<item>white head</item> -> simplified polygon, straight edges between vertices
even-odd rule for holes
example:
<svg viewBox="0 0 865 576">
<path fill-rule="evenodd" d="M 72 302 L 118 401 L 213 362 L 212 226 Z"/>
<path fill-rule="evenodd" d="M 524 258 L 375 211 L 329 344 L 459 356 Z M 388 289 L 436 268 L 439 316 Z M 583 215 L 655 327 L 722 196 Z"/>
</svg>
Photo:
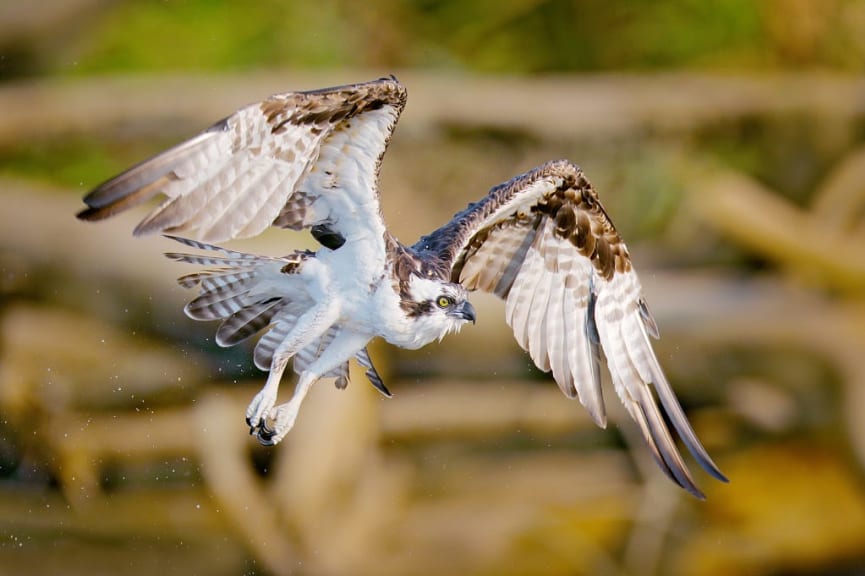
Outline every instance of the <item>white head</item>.
<svg viewBox="0 0 865 576">
<path fill-rule="evenodd" d="M 449 333 L 458 331 L 468 321 L 474 323 L 476 319 L 475 310 L 468 300 L 468 292 L 462 285 L 429 278 L 412 275 L 409 281 L 408 299 L 403 301 L 402 306 L 410 320 L 414 322 L 413 331 L 418 348 L 436 339 L 440 340 Z"/>
</svg>

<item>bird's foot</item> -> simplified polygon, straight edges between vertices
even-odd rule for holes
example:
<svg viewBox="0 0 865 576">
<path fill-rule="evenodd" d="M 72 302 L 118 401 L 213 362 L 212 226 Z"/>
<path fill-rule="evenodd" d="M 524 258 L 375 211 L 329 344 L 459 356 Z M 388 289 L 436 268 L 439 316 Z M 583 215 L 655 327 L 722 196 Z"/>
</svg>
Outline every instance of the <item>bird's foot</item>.
<svg viewBox="0 0 865 576">
<path fill-rule="evenodd" d="M 265 419 L 272 410 L 276 400 L 276 390 L 272 390 L 265 386 L 256 395 L 250 403 L 246 412 L 246 422 L 250 429 L 250 434 L 259 436 L 261 428 L 266 425 Z"/>
<path fill-rule="evenodd" d="M 261 444 L 267 446 L 273 446 L 280 442 L 293 427 L 298 413 L 298 406 L 293 401 L 274 407 L 267 418 L 262 418 L 258 421 L 257 426 L 251 428 Z"/>
</svg>

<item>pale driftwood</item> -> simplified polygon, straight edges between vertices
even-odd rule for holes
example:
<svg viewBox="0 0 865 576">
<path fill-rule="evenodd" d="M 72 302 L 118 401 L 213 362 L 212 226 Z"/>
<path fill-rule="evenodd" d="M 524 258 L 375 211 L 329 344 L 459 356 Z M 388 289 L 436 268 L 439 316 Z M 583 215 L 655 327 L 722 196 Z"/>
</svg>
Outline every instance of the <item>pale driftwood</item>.
<svg viewBox="0 0 865 576">
<path fill-rule="evenodd" d="M 865 288 L 865 234 L 842 227 L 836 217 L 829 219 L 799 208 L 772 192 L 752 178 L 740 173 L 706 171 L 690 179 L 691 199 L 703 218 L 724 234 L 751 249 L 794 269 L 805 277 L 852 294 L 862 294 Z M 830 210 L 821 204 L 821 213 Z"/>
<path fill-rule="evenodd" d="M 860 147 L 843 158 L 839 164 L 835 167 L 815 193 L 812 206 L 814 215 L 820 219 L 827 226 L 836 226 L 840 233 L 854 232 L 865 238 L 865 147 Z"/>
<path fill-rule="evenodd" d="M 52 36 L 60 35 L 72 28 L 71 21 L 77 18 L 84 19 L 92 16 L 95 11 L 105 8 L 101 0 L 41 0 L 38 5 L 22 2 L 0 2 L 0 35 L 3 45 L 28 44 L 38 52 L 41 40 L 56 50 L 56 46 L 50 41 Z"/>
<path fill-rule="evenodd" d="M 549 138 L 600 137 L 629 134 L 641 130 L 688 132 L 705 125 L 754 115 L 790 113 L 806 113 L 847 122 L 865 115 L 865 77 L 817 73 L 803 74 L 719 75 L 675 74 L 539 77 L 529 82 L 519 78 L 441 75 L 434 72 L 396 71 L 398 77 L 407 85 L 411 96 L 399 131 L 421 131 L 444 125 L 503 128 Z M 70 81 L 48 80 L 5 84 L 0 91 L 0 144 L 9 145 L 21 139 L 48 138 L 68 133 L 97 133 L 119 125 L 144 127 L 156 123 L 163 132 L 176 129 L 179 136 L 197 127 L 202 129 L 239 107 L 273 93 L 360 81 L 382 75 L 380 71 L 324 72 L 283 70 L 245 74 L 119 77 Z"/>
</svg>

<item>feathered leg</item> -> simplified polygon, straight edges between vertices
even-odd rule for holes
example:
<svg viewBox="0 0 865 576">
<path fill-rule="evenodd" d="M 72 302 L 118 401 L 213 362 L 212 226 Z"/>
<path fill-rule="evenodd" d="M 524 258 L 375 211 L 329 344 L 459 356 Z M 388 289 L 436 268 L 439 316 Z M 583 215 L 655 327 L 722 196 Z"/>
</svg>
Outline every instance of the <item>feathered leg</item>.
<svg viewBox="0 0 865 576">
<path fill-rule="evenodd" d="M 306 346 L 322 335 L 338 318 L 339 308 L 334 302 L 328 300 L 320 303 L 315 307 L 300 316 L 292 329 L 274 351 L 267 380 L 263 388 L 253 399 L 246 412 L 246 420 L 250 428 L 250 433 L 258 436 L 262 443 L 267 443 L 263 437 L 266 431 L 265 426 L 265 419 L 270 413 L 276 401 L 279 385 L 289 359 Z M 305 385 L 308 389 L 311 382 Z"/>
<path fill-rule="evenodd" d="M 289 402 L 277 406 L 270 410 L 268 419 L 261 421 L 257 431 L 257 436 L 260 442 L 265 445 L 274 445 L 281 441 L 292 428 L 296 419 L 301 405 L 305 397 L 314 383 L 334 368 L 350 359 L 366 346 L 370 339 L 369 335 L 362 335 L 351 332 L 340 332 L 318 358 L 311 363 L 299 376 L 294 395 Z"/>
</svg>

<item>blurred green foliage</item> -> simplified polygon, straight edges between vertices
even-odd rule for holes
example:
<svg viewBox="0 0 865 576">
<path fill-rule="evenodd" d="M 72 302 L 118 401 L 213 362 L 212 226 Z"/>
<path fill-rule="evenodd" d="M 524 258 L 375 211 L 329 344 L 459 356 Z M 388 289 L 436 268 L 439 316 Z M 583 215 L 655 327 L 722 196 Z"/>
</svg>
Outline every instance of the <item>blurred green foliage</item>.
<svg viewBox="0 0 865 576">
<path fill-rule="evenodd" d="M 30 178 L 36 180 L 45 181 L 72 188 L 92 183 L 101 174 L 117 173 L 130 163 L 123 164 L 116 153 L 112 153 L 107 143 L 81 136 L 66 138 L 62 140 L 40 140 L 24 143 L 8 149 L 0 148 L 0 176 Z"/>
<path fill-rule="evenodd" d="M 478 70 L 502 72 L 549 72 L 618 69 L 652 69 L 671 66 L 684 66 L 709 62 L 735 62 L 739 54 L 750 54 L 752 59 L 763 48 L 758 4 L 742 0 L 725 0 L 711 3 L 689 0 L 673 2 L 642 2 L 591 0 L 580 2 L 565 0 L 520 0 L 502 3 L 494 0 L 481 0 L 469 3 L 450 1 L 423 3 L 424 24 L 420 32 L 427 40 L 442 39 L 442 48 L 460 65 Z"/>
<path fill-rule="evenodd" d="M 278 0 L 263 0 L 256 3 L 254 11 L 247 3 L 201 0 L 183 0 L 168 2 L 131 2 L 117 3 L 93 20 L 91 32 L 77 41 L 81 57 L 74 67 L 55 70 L 77 74 L 112 73 L 131 70 L 161 72 L 176 70 L 226 70 L 280 65 L 333 66 L 352 56 L 351 48 L 344 40 L 350 37 L 348 23 L 340 17 L 337 4 L 331 0 L 316 2 L 282 2 Z"/>
<path fill-rule="evenodd" d="M 539 73 L 614 70 L 655 70 L 668 68 L 761 69 L 806 65 L 859 70 L 865 46 L 857 34 L 865 9 L 859 0 L 780 0 L 753 2 L 746 0 L 672 0 L 664 2 L 617 0 L 432 0 L 356 2 L 349 0 L 288 1 L 262 0 L 252 6 L 239 2 L 198 0 L 171 0 L 162 2 L 83 3 L 91 8 L 76 18 L 77 28 L 33 45 L 19 38 L 0 43 L 13 58 L 40 51 L 43 57 L 33 59 L 30 68 L 0 61 L 0 74 L 99 74 L 136 71 L 210 71 L 273 67 L 429 67 L 503 73 Z"/>
</svg>

